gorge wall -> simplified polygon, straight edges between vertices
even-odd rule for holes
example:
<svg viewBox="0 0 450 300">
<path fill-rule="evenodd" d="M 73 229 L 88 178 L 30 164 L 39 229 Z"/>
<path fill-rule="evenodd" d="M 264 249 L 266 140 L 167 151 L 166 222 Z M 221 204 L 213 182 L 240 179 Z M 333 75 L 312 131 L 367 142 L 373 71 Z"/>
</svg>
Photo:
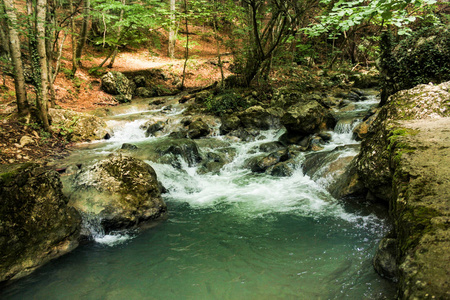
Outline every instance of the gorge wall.
<svg viewBox="0 0 450 300">
<path fill-rule="evenodd" d="M 394 222 L 394 231 L 381 242 L 375 261 L 375 268 L 383 275 L 399 281 L 397 299 L 448 299 L 450 295 L 449 277 L 450 271 L 450 155 L 450 81 L 439 85 L 420 85 L 412 89 L 399 92 L 390 97 L 387 104 L 381 109 L 377 118 L 371 126 L 367 138 L 363 141 L 361 153 L 357 159 L 358 174 L 370 193 L 381 200 L 389 202 L 391 216 Z"/>
</svg>

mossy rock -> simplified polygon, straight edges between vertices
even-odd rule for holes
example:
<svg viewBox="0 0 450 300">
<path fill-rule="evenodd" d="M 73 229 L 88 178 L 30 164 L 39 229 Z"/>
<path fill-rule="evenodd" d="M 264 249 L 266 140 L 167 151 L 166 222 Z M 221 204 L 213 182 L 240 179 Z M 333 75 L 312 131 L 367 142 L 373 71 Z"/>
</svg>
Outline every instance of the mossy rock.
<svg viewBox="0 0 450 300">
<path fill-rule="evenodd" d="M 119 154 L 111 156 L 81 170 L 75 177 L 70 190 L 70 205 L 84 214 L 100 219 L 105 232 L 109 232 L 113 230 L 136 227 L 149 222 L 165 219 L 167 208 L 161 197 L 161 193 L 156 174 L 151 166 L 140 160 Z"/>
<path fill-rule="evenodd" d="M 20 278 L 30 273 L 50 260 L 58 257 L 74 249 L 78 244 L 78 239 L 80 232 L 81 217 L 77 211 L 67 205 L 68 199 L 62 194 L 62 185 L 58 173 L 36 164 L 26 164 L 0 168 L 0 198 L 2 203 L 0 207 L 0 281 Z"/>
</svg>

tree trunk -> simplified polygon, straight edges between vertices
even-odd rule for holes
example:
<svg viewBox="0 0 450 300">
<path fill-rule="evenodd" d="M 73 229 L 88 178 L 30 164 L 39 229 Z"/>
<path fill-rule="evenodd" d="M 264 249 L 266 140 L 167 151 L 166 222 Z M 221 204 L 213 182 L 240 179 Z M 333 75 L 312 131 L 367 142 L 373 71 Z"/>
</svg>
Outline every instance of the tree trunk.
<svg viewBox="0 0 450 300">
<path fill-rule="evenodd" d="M 56 107 L 56 94 L 52 80 L 54 71 L 53 67 L 53 63 L 55 59 L 55 53 L 52 41 L 58 42 L 59 31 L 57 31 L 57 24 L 55 16 L 56 4 L 54 0 L 49 0 L 46 6 L 47 10 L 46 17 L 46 37 L 45 41 L 46 47 L 47 65 L 48 83 L 48 88 L 50 97 L 49 99 L 50 107 Z"/>
<path fill-rule="evenodd" d="M 185 15 L 185 20 L 186 38 L 185 56 L 185 60 L 183 68 L 183 73 L 182 78 L 181 89 L 183 89 L 185 88 L 184 84 L 186 75 L 186 71 L 187 63 L 189 56 L 189 32 L 188 28 L 187 9 L 187 0 L 184 0 L 184 5 Z"/>
<path fill-rule="evenodd" d="M 6 31 L 3 29 L 6 29 L 6 23 L 2 21 L 4 21 L 5 20 L 0 20 L 0 38 L 1 42 L 0 47 L 0 55 L 4 54 L 2 53 L 10 54 L 10 49 L 8 41 L 10 39 L 8 39 Z"/>
<path fill-rule="evenodd" d="M 81 63 L 81 59 L 83 48 L 85 45 L 87 39 L 90 16 L 89 14 L 90 10 L 90 0 L 84 0 L 83 19 L 83 21 L 79 39 L 78 38 L 78 42 L 75 53 L 76 61 L 77 66 L 82 64 Z"/>
<path fill-rule="evenodd" d="M 39 57 L 40 77 L 40 81 L 37 86 L 37 107 L 39 111 L 43 125 L 44 129 L 49 132 L 48 109 L 47 103 L 48 101 L 48 67 L 47 63 L 46 42 L 45 22 L 46 20 L 46 0 L 37 0 L 36 5 L 36 24 L 37 46 L 37 52 Z"/>
<path fill-rule="evenodd" d="M 118 54 L 119 41 L 121 40 L 121 35 L 122 27 L 123 26 L 119 25 L 118 30 L 118 35 L 117 33 L 118 39 L 117 44 L 115 45 L 111 60 L 107 67 L 110 68 L 112 68 L 117 54 Z M 122 22 L 123 18 L 124 11 L 123 8 L 120 12 L 119 21 L 119 23 Z M 121 0 L 122 5 L 124 5 L 126 4 L 126 0 Z"/>
<path fill-rule="evenodd" d="M 29 109 L 27 99 L 23 65 L 22 61 L 21 52 L 21 46 L 18 32 L 16 29 L 18 26 L 17 21 L 17 17 L 15 13 L 15 9 L 13 4 L 13 0 L 3 0 L 8 20 L 9 46 L 10 52 L 14 68 L 14 79 L 16 95 L 18 111 L 19 115 L 23 115 L 27 114 Z"/>
<path fill-rule="evenodd" d="M 175 25 L 175 13 L 176 5 L 175 7 L 176 1 L 174 0 L 170 0 L 170 27 L 169 32 L 168 51 L 168 55 L 171 59 L 175 58 L 175 44 L 176 40 Z"/>
<path fill-rule="evenodd" d="M 74 21 L 75 10 L 73 0 L 70 0 L 69 3 L 71 16 L 70 21 L 71 30 L 72 34 L 71 35 L 72 55 L 72 64 L 71 77 L 75 76 L 77 70 L 78 64 L 76 56 L 77 50 L 77 43 L 75 31 L 75 19 Z"/>
<path fill-rule="evenodd" d="M 217 19 L 217 15 L 215 15 L 213 21 L 213 29 L 216 41 L 217 53 L 218 61 L 218 65 L 220 69 L 221 75 L 221 81 L 219 86 L 222 88 L 223 88 L 224 84 L 224 75 L 223 66 L 220 49 L 220 38 L 218 32 L 217 24 L 218 20 Z M 214 1 L 216 13 L 218 10 L 216 1 Z"/>
</svg>

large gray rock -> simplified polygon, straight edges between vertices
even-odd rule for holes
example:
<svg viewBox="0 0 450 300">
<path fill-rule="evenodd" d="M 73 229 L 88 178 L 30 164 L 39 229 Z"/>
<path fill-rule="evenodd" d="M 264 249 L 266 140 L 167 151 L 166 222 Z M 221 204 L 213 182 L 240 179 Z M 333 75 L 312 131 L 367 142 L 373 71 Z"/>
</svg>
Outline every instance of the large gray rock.
<svg viewBox="0 0 450 300">
<path fill-rule="evenodd" d="M 210 127 L 205 122 L 200 119 L 194 121 L 188 125 L 188 129 L 187 136 L 192 139 L 197 139 L 209 135 L 211 131 Z"/>
<path fill-rule="evenodd" d="M 389 201 L 390 211 L 394 224 L 394 232 L 392 238 L 396 240 L 395 262 L 398 268 L 398 299 L 450 299 L 450 285 L 448 279 L 450 275 L 450 234 L 449 230 L 450 186 L 449 176 L 450 172 L 450 158 L 449 154 L 450 142 L 449 128 L 450 124 L 450 81 L 439 85 L 420 85 L 412 89 L 401 91 L 391 96 L 379 113 L 377 118 L 371 126 L 367 137 L 362 144 L 362 148 L 357 161 L 358 172 L 365 186 L 370 190 L 371 194 L 385 201 Z M 380 259 L 380 272 L 394 269 L 390 267 L 393 258 Z M 391 278 L 390 271 L 383 275 Z M 382 244 L 381 248 L 387 248 Z"/>
<path fill-rule="evenodd" d="M 74 249 L 78 244 L 78 239 L 80 231 L 81 218 L 78 212 L 67 205 L 68 199 L 63 195 L 61 182 L 57 173 L 35 164 L 28 164 L 24 165 L 0 168 L 0 273 L 0 281 L 19 278 L 27 275 L 50 260 L 58 257 Z"/>
<path fill-rule="evenodd" d="M 49 108 L 49 115 L 51 118 L 51 129 L 65 136 L 68 141 L 74 141 L 72 142 L 99 140 L 108 136 L 107 125 L 101 118 L 95 116 L 67 110 Z"/>
<path fill-rule="evenodd" d="M 193 140 L 185 138 L 175 139 L 169 138 L 165 138 L 167 139 L 162 139 L 154 143 L 152 149 L 152 153 L 148 153 L 148 159 L 156 162 L 163 163 L 168 163 L 173 165 L 174 167 L 181 168 L 179 159 L 183 159 L 189 166 L 194 166 L 201 162 L 202 158 L 199 149 L 197 145 Z"/>
<path fill-rule="evenodd" d="M 239 114 L 239 118 L 243 127 L 248 128 L 262 130 L 266 130 L 279 127 L 280 125 L 280 117 L 276 110 L 266 109 L 260 106 L 252 106 Z"/>
<path fill-rule="evenodd" d="M 102 81 L 101 86 L 102 90 L 109 94 L 113 95 L 117 95 L 116 99 L 120 102 L 127 102 L 131 101 L 134 92 L 135 86 L 134 82 L 129 80 L 125 75 L 119 72 L 115 71 L 111 71 L 102 76 L 101 81 Z"/>
<path fill-rule="evenodd" d="M 81 170 L 75 177 L 71 188 L 70 199 L 70 204 L 82 213 L 100 220 L 100 224 L 107 233 L 114 230 L 134 227 L 140 225 L 146 224 L 150 221 L 157 221 L 163 219 L 166 215 L 167 208 L 161 197 L 161 193 L 156 174 L 152 167 L 141 160 L 121 155 L 112 155 L 107 158 Z"/>
<path fill-rule="evenodd" d="M 289 133 L 305 136 L 324 130 L 334 128 L 336 122 L 330 111 L 318 102 L 314 100 L 309 100 L 309 101 L 297 103 L 287 108 L 286 112 L 281 120 L 281 124 L 284 125 Z"/>
<path fill-rule="evenodd" d="M 413 134 L 399 137 L 391 144 L 391 161 L 394 174 L 392 184 L 394 188 L 393 197 L 390 204 L 397 244 L 397 257 L 399 282 L 398 286 L 400 299 L 450 299 L 450 184 L 450 131 L 450 117 L 424 120 L 403 121 L 399 125 L 412 130 Z"/>
</svg>

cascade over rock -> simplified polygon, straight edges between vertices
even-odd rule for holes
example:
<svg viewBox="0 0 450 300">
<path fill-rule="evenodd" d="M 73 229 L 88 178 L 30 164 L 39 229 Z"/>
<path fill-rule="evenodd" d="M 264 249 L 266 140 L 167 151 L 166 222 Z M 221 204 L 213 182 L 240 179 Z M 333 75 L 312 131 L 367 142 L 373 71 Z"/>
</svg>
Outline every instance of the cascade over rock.
<svg viewBox="0 0 450 300">
<path fill-rule="evenodd" d="M 55 131 L 63 133 L 66 135 L 67 140 L 75 142 L 98 140 L 103 139 L 109 135 L 105 121 L 98 117 L 73 111 L 49 108 L 49 115 L 52 121 L 51 128 Z"/>
<path fill-rule="evenodd" d="M 166 216 L 167 207 L 161 197 L 161 193 L 156 174 L 152 167 L 144 162 L 135 158 L 125 156 L 120 155 L 111 155 L 107 158 L 83 169 L 75 176 L 70 195 L 70 204 L 82 213 L 88 216 L 95 216 L 101 220 L 101 224 L 106 232 L 119 229 L 134 227 L 149 221 L 156 221 L 162 219 Z"/>
<path fill-rule="evenodd" d="M 0 281 L 19 278 L 27 275 L 50 260 L 58 257 L 72 250 L 77 247 L 80 230 L 81 218 L 78 212 L 67 204 L 68 200 L 63 194 L 59 174 L 36 164 L 15 165 L 17 166 L 1 167 L 0 174 L 0 197 L 1 201 L 0 210 Z"/>
</svg>

